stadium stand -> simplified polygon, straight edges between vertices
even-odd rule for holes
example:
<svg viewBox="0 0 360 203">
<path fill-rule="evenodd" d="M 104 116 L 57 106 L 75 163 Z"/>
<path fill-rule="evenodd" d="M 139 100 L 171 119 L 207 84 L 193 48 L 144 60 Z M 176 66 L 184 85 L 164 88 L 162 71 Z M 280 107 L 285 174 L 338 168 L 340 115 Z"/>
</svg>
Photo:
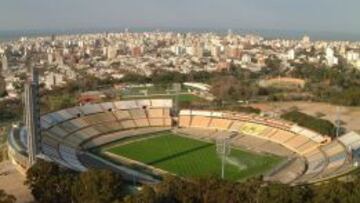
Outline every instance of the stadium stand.
<svg viewBox="0 0 360 203">
<path fill-rule="evenodd" d="M 337 139 L 346 146 L 349 151 L 351 151 L 355 152 L 359 151 L 360 147 L 360 135 L 357 133 L 353 131 L 350 132 L 344 135 Z"/>
<path fill-rule="evenodd" d="M 83 146 L 87 147 L 96 146 L 119 139 L 123 137 L 153 132 L 162 131 L 169 128 L 172 123 L 170 115 L 170 109 L 172 106 L 172 101 L 160 100 L 140 100 L 136 101 L 121 101 L 113 103 L 109 102 L 98 104 L 88 105 L 66 109 L 60 111 L 47 114 L 41 117 L 42 137 L 41 148 L 43 153 L 47 158 L 57 162 L 62 165 L 80 171 L 86 170 L 77 157 L 78 150 Z M 146 108 L 150 112 L 145 112 Z"/>
<path fill-rule="evenodd" d="M 131 119 L 132 119 L 131 115 L 130 115 L 129 111 L 125 110 L 120 110 L 122 111 L 118 111 L 114 112 L 114 113 L 118 120 Z"/>
<path fill-rule="evenodd" d="M 294 177 L 283 181 L 287 182 L 290 181 L 300 182 L 306 180 L 323 178 L 328 176 L 335 171 L 345 165 L 348 155 L 345 151 L 346 147 L 338 144 L 334 141 L 329 144 L 329 138 L 289 122 L 247 114 L 229 113 L 223 113 L 207 111 L 185 110 L 181 110 L 179 116 L 179 129 L 182 133 L 203 139 L 217 139 L 211 136 L 217 133 L 194 132 L 194 128 L 201 130 L 209 129 L 213 129 L 217 130 L 222 129 L 240 134 L 232 140 L 232 144 L 255 151 L 270 153 L 285 156 L 297 156 L 302 157 L 303 161 L 296 161 L 297 164 L 303 163 L 304 172 L 299 172 L 286 175 L 291 177 L 296 175 L 300 177 Z M 230 121 L 228 127 L 226 122 L 220 125 L 220 121 Z M 287 149 L 279 147 L 280 144 Z M 302 178 L 299 176 L 305 176 Z"/>
<path fill-rule="evenodd" d="M 84 115 L 88 115 L 98 113 L 104 112 L 103 111 L 100 105 L 98 104 L 89 104 L 87 105 L 81 106 L 77 109 L 82 112 L 83 112 Z"/>
<path fill-rule="evenodd" d="M 140 119 L 135 119 L 134 121 L 136 125 L 136 126 L 141 127 L 147 127 L 151 124 L 149 124 L 149 119 L 147 118 L 138 118 Z"/>
<path fill-rule="evenodd" d="M 220 130 L 227 130 L 232 122 L 232 121 L 228 119 L 214 118 L 213 118 L 210 123 L 209 127 L 212 128 L 214 128 Z"/>
<path fill-rule="evenodd" d="M 173 128 L 174 132 L 197 139 L 214 141 L 223 136 L 231 136 L 231 145 L 262 153 L 269 153 L 285 157 L 290 157 L 286 163 L 267 178 L 285 183 L 301 183 L 322 180 L 348 170 L 351 166 L 351 159 L 349 151 L 354 151 L 360 149 L 360 135 L 353 133 L 349 133 L 336 140 L 330 142 L 329 138 L 289 122 L 277 119 L 269 118 L 251 114 L 226 112 L 195 110 L 180 110 L 178 120 L 178 128 Z M 170 130 L 173 122 L 170 114 L 172 106 L 172 101 L 159 99 L 147 100 L 141 100 L 109 102 L 75 107 L 46 114 L 41 117 L 42 138 L 41 145 L 41 151 L 47 158 L 60 164 L 78 171 L 83 171 L 87 168 L 77 156 L 84 151 L 136 136 L 143 136 L 152 133 Z M 12 145 L 10 151 L 14 154 L 14 149 L 22 153 L 26 153 L 26 133 L 15 133 L 9 138 Z"/>
<path fill-rule="evenodd" d="M 151 127 L 147 128 L 144 128 L 128 130 L 120 131 L 107 134 L 84 141 L 81 145 L 81 148 L 86 149 L 90 149 L 96 147 L 97 147 L 120 140 L 127 137 L 140 136 L 146 134 L 159 132 L 168 130 L 171 128 L 167 127 Z"/>
<path fill-rule="evenodd" d="M 145 118 L 147 117 L 144 109 L 133 109 L 129 110 L 129 111 L 133 119 Z"/>
<path fill-rule="evenodd" d="M 167 114 L 164 114 L 163 109 L 159 108 L 161 109 L 150 109 L 148 110 L 148 114 L 149 118 L 160 118 L 165 117 L 163 116 Z"/>
<path fill-rule="evenodd" d="M 270 176 L 265 178 L 267 180 L 273 181 L 277 181 L 281 182 L 285 184 L 289 184 L 293 182 L 297 179 L 303 174 L 306 169 L 305 168 L 305 160 L 299 157 L 296 157 L 290 161 L 280 170 Z"/>
<path fill-rule="evenodd" d="M 209 126 L 211 118 L 203 116 L 193 116 L 191 120 L 192 120 L 191 125 L 191 127 L 196 128 L 207 128 Z"/>
</svg>

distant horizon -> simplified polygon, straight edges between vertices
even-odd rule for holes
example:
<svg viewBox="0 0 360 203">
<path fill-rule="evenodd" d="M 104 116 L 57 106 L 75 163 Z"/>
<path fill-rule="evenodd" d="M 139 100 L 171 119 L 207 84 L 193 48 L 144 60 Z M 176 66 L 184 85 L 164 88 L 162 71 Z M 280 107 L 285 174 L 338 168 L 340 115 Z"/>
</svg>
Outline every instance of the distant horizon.
<svg viewBox="0 0 360 203">
<path fill-rule="evenodd" d="M 277 0 L 228 0 L 224 1 L 214 0 L 184 0 L 180 1 L 172 0 L 108 0 L 104 1 L 92 0 L 38 0 L 34 1 L 24 0 L 1 1 L 0 12 L 0 30 L 18 30 L 22 31 L 31 30 L 62 30 L 68 32 L 72 30 L 93 30 L 129 27 L 159 29 L 171 28 L 192 29 L 209 29 L 214 30 L 225 29 L 257 31 L 264 32 L 264 35 L 274 36 L 274 34 L 288 36 L 298 36 L 298 33 L 306 33 L 315 39 L 336 40 L 360 40 L 360 15 L 358 11 L 360 0 L 349 0 L 345 1 L 333 0 L 303 0 L 299 1 Z"/>
<path fill-rule="evenodd" d="M 58 35 L 89 34 L 111 32 L 117 33 L 124 32 L 125 28 L 129 28 L 129 32 L 150 32 L 157 31 L 163 32 L 196 33 L 207 33 L 211 32 L 219 34 L 227 33 L 228 29 L 231 29 L 233 33 L 242 35 L 253 34 L 272 39 L 274 38 L 285 39 L 301 39 L 304 35 L 308 35 L 312 40 L 339 41 L 360 41 L 360 33 L 342 32 L 314 31 L 309 31 L 276 29 L 256 28 L 258 29 L 240 28 L 218 28 L 196 27 L 164 27 L 159 26 L 159 27 L 101 27 L 77 28 L 55 28 L 33 29 L 14 29 L 0 30 L 0 42 L 3 41 L 15 40 L 21 37 L 45 37 L 53 34 Z"/>
</svg>

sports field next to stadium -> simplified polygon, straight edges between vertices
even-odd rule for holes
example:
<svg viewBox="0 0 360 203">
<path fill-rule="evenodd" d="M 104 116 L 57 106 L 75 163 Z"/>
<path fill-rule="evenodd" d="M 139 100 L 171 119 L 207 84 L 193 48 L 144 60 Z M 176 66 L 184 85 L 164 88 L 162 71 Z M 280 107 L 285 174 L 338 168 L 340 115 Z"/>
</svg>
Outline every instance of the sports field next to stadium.
<svg viewBox="0 0 360 203">
<path fill-rule="evenodd" d="M 121 143 L 108 149 L 107 152 L 146 164 L 169 172 L 175 174 L 186 177 L 191 177 L 220 176 L 221 172 L 221 158 L 216 152 L 216 144 L 189 138 L 175 134 L 171 132 L 163 132 L 163 133 L 144 139 Z M 270 155 L 258 154 L 232 148 L 230 154 L 226 157 L 225 178 L 229 180 L 238 180 L 262 174 L 270 170 L 282 161 L 282 158 Z"/>
</svg>

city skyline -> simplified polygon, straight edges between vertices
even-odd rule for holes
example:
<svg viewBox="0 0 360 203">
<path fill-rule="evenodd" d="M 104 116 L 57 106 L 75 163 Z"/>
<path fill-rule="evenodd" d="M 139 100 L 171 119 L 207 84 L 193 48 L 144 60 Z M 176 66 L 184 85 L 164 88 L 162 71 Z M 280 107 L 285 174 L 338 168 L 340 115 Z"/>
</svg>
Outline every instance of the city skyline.
<svg viewBox="0 0 360 203">
<path fill-rule="evenodd" d="M 360 24 L 357 20 L 360 16 L 355 10 L 360 6 L 360 2 L 353 0 L 342 2 L 334 0 L 320 0 L 315 2 L 308 0 L 293 2 L 278 0 L 263 1 L 259 0 L 252 1 L 248 0 L 219 2 L 212 0 L 199 0 L 195 2 L 186 0 L 180 2 L 176 1 L 151 0 L 147 1 L 138 0 L 132 1 L 127 0 L 119 2 L 114 0 L 108 0 L 104 2 L 92 0 L 78 0 L 74 2 L 69 0 L 55 1 L 34 1 L 17 0 L 3 2 L 0 8 L 0 30 L 44 30 L 103 28 L 125 27 L 178 28 L 208 28 L 221 29 L 228 28 L 254 30 L 258 29 L 273 30 L 290 30 L 312 32 L 346 33 L 356 35 L 360 34 Z"/>
</svg>

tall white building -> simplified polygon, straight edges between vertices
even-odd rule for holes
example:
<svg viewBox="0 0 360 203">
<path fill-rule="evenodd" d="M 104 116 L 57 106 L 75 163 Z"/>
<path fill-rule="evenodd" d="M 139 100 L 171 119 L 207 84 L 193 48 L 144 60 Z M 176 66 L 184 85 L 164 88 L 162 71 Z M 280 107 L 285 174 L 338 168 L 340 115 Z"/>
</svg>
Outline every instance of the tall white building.
<svg viewBox="0 0 360 203">
<path fill-rule="evenodd" d="M 294 60 L 295 58 L 295 53 L 294 49 L 290 49 L 287 54 L 288 61 L 289 60 Z"/>
<path fill-rule="evenodd" d="M 334 50 L 332 48 L 328 47 L 326 50 L 326 57 L 325 55 L 327 62 L 327 63 L 329 66 L 333 66 L 338 64 L 338 58 L 334 56 Z"/>
<path fill-rule="evenodd" d="M 46 74 L 44 78 L 44 83 L 46 88 L 48 89 L 52 89 L 54 87 L 59 86 L 65 84 L 64 76 L 61 74 L 56 73 L 52 72 L 51 72 L 47 74 Z"/>
<path fill-rule="evenodd" d="M 2 70 L 3 72 L 8 70 L 8 61 L 6 56 L 4 54 L 1 58 L 2 66 Z"/>
<path fill-rule="evenodd" d="M 251 63 L 251 58 L 248 54 L 244 54 L 242 57 L 241 61 L 244 63 L 249 64 L 247 63 Z"/>
</svg>

